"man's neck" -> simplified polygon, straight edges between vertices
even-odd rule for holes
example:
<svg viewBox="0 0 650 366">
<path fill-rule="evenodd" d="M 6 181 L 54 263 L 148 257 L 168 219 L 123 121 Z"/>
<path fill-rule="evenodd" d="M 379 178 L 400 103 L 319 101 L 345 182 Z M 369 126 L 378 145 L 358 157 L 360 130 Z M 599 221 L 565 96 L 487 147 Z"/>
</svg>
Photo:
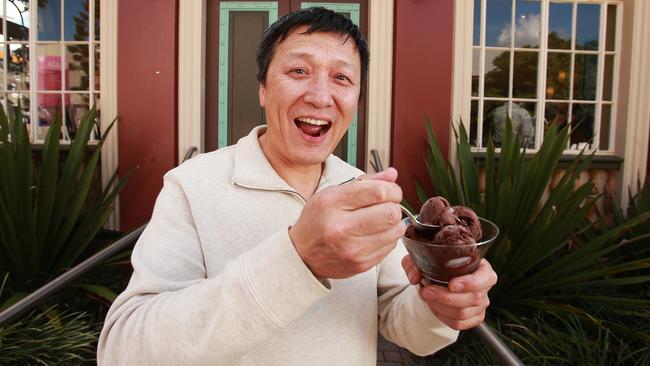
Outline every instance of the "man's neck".
<svg viewBox="0 0 650 366">
<path fill-rule="evenodd" d="M 324 167 L 322 163 L 310 165 L 300 165 L 290 164 L 277 154 L 273 154 L 268 151 L 268 147 L 265 142 L 264 135 L 259 137 L 260 141 L 260 145 L 264 154 L 277 174 L 290 186 L 307 201 L 315 192 L 318 187 Z"/>
<path fill-rule="evenodd" d="M 315 192 L 319 184 L 323 168 L 322 165 L 306 167 L 302 169 L 278 169 L 272 162 L 272 165 L 280 177 L 292 187 L 307 201 Z"/>
</svg>

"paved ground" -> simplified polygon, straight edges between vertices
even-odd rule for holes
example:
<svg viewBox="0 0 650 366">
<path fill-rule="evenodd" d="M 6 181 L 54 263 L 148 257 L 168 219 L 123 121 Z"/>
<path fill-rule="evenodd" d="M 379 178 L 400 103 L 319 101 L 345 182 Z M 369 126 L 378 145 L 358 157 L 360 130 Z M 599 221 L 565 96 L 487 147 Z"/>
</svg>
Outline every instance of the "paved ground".
<svg viewBox="0 0 650 366">
<path fill-rule="evenodd" d="M 419 358 L 408 351 L 399 347 L 379 336 L 378 342 L 377 361 L 377 366 L 405 366 L 418 365 L 417 361 Z"/>
</svg>

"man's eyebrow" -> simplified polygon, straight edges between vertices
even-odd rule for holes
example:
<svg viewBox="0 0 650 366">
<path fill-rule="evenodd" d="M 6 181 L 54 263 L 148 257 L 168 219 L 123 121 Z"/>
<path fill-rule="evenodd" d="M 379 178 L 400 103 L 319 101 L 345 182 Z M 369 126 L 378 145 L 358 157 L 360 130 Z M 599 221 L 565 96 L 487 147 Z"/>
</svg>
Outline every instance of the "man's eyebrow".
<svg viewBox="0 0 650 366">
<path fill-rule="evenodd" d="M 292 58 L 302 58 L 306 59 L 311 60 L 315 59 L 315 56 L 309 53 L 305 52 L 297 52 L 293 51 L 295 52 L 290 52 L 288 56 Z M 355 69 L 354 64 L 342 59 L 335 59 L 334 62 L 338 65 L 340 65 L 351 69 Z"/>
</svg>

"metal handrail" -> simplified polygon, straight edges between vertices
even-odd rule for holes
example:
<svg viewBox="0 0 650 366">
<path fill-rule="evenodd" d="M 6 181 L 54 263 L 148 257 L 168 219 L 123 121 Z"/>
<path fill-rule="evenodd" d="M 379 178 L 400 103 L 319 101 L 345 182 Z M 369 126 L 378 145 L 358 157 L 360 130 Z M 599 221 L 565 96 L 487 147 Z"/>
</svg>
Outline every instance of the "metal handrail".
<svg viewBox="0 0 650 366">
<path fill-rule="evenodd" d="M 17 317 L 27 311 L 30 310 L 80 276 L 136 241 L 147 225 L 146 223 L 124 235 L 114 242 L 105 248 L 36 290 L 0 313 L 0 328 L 4 327 Z M 191 158 L 193 154 L 197 151 L 197 147 L 190 147 L 184 157 L 183 162 Z"/>
<path fill-rule="evenodd" d="M 522 366 L 523 364 L 517 356 L 512 351 L 500 338 L 485 322 L 481 322 L 479 325 L 471 329 L 490 350 L 497 358 L 501 361 L 502 365 L 511 366 Z M 376 172 L 382 171 L 383 169 L 382 163 L 378 151 L 372 148 L 371 153 L 372 159 L 371 164 Z"/>
<path fill-rule="evenodd" d="M 55 293 L 86 272 L 134 242 L 144 230 L 147 224 L 143 225 L 128 233 L 110 245 L 59 276 L 41 287 L 0 313 L 0 329 L 8 324 L 14 319 L 25 312 L 30 310 Z"/>
</svg>

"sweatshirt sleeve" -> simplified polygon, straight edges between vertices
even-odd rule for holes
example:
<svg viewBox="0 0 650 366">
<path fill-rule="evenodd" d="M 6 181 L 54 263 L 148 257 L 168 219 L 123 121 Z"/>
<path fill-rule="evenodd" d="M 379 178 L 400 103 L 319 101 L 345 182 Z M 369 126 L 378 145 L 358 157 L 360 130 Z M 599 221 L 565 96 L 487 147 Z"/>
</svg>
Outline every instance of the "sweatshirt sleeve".
<svg viewBox="0 0 650 366">
<path fill-rule="evenodd" d="M 215 276 L 207 278 L 200 242 L 185 195 L 177 182 L 168 174 L 163 188 L 157 200 L 151 220 L 135 247 L 132 255 L 133 275 L 126 290 L 116 299 L 108 313 L 98 344 L 98 365 L 174 365 L 237 364 L 244 355 L 299 317 L 313 304 L 329 294 L 330 290 L 315 278 L 297 254 L 286 229 L 278 232 L 226 264 L 222 272 Z"/>
<path fill-rule="evenodd" d="M 397 247 L 380 263 L 378 271 L 378 286 L 379 330 L 385 338 L 417 355 L 423 356 L 431 354 L 456 341 L 459 332 L 447 326 L 435 317 L 429 308 L 418 296 L 419 285 L 415 286 L 410 285 L 401 265 L 401 260 L 407 253 L 402 243 L 398 240 Z"/>
</svg>

